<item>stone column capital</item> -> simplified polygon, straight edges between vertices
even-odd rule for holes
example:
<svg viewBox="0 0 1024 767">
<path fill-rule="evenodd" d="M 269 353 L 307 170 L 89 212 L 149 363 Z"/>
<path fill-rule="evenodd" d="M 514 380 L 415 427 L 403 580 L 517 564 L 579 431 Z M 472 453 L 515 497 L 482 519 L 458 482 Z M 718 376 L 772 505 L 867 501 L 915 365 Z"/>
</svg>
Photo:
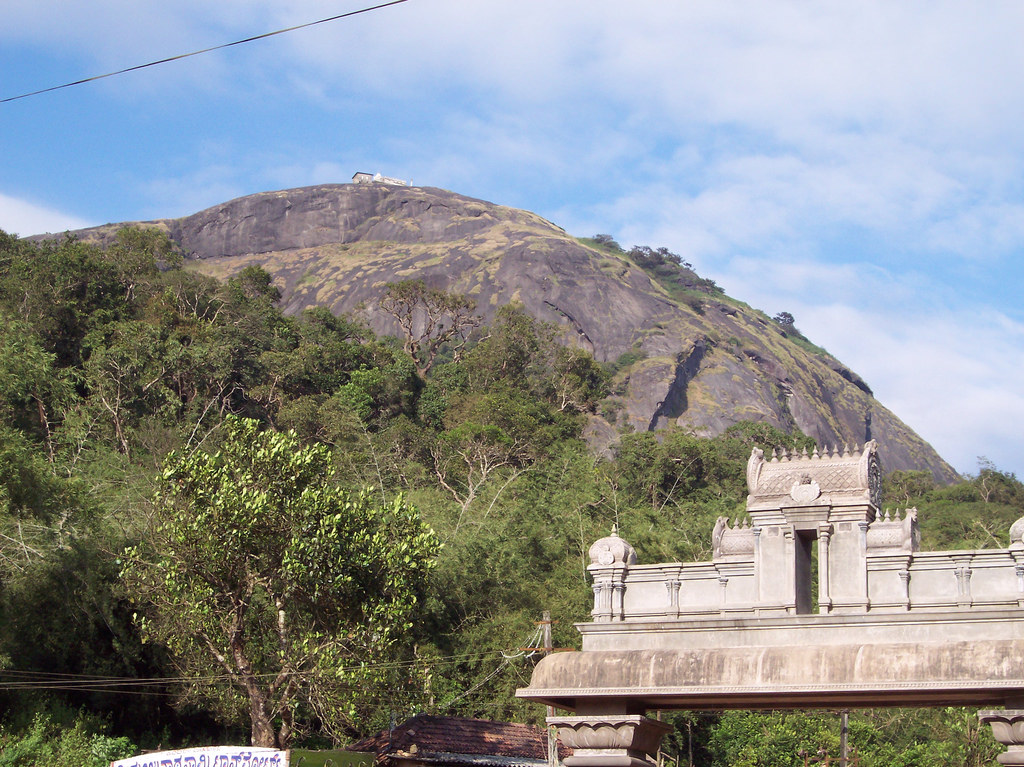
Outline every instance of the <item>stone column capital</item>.
<svg viewBox="0 0 1024 767">
<path fill-rule="evenodd" d="M 982 724 L 988 723 L 992 727 L 993 735 L 998 742 L 1008 747 L 1006 753 L 1000 754 L 996 759 L 1001 765 L 1024 766 L 1024 710 L 1011 710 L 982 710 L 978 712 L 979 719 Z"/>
<path fill-rule="evenodd" d="M 662 737 L 673 728 L 669 725 L 642 715 L 616 714 L 593 714 L 581 716 L 553 716 L 547 718 L 547 723 L 557 729 L 559 739 L 567 746 L 575 750 L 573 756 L 565 758 L 566 767 L 651 767 L 651 762 L 656 756 Z"/>
</svg>

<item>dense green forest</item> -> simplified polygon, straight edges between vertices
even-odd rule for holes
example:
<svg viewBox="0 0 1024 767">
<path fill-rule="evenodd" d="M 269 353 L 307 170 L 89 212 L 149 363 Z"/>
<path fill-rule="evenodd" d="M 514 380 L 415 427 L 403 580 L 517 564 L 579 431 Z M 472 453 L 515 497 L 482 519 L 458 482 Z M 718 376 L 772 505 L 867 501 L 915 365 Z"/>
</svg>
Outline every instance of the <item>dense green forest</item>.
<svg viewBox="0 0 1024 767">
<path fill-rule="evenodd" d="M 418 712 L 539 722 L 544 710 L 513 698 L 537 661 L 537 621 L 550 610 L 558 648 L 578 645 L 573 623 L 589 617 L 586 549 L 616 524 L 644 561 L 708 559 L 714 519 L 744 513 L 746 460 L 752 447 L 805 447 L 808 438 L 745 422 L 710 440 L 677 430 L 623 435 L 614 457 L 596 457 L 581 439 L 587 414 L 622 383 L 616 369 L 557 343 L 555 330 L 509 304 L 484 328 L 467 300 L 411 282 L 389 286 L 381 302 L 404 330 L 404 338 L 377 338 L 357 319 L 315 309 L 290 318 L 277 309 L 278 293 L 266 271 L 251 266 L 223 284 L 189 270 L 171 243 L 158 232 L 127 229 L 106 249 L 70 239 L 38 244 L 0 233 L 0 711 L 0 765 L 99 765 L 146 748 L 255 740 L 318 747 L 368 734 Z M 668 759 L 702 765 L 796 765 L 822 748 L 837 754 L 839 718 L 833 713 L 665 714 L 677 727 L 664 748 Z M 927 473 L 896 472 L 885 480 L 888 504 L 919 509 L 924 549 L 1005 546 L 1008 527 L 1024 513 L 1024 485 L 983 460 L 976 474 L 951 487 L 936 487 Z M 862 765 L 990 764 L 998 748 L 970 710 L 855 712 L 850 735 Z M 434 318 L 426 327 L 409 319 L 418 311 Z"/>
</svg>

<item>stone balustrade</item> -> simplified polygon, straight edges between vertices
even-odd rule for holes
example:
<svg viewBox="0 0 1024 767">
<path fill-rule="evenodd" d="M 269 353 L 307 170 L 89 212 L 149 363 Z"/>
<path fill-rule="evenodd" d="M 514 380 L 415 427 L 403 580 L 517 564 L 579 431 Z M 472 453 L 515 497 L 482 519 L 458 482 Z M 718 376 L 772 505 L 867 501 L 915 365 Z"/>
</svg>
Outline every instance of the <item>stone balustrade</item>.
<svg viewBox="0 0 1024 767">
<path fill-rule="evenodd" d="M 921 612 L 941 610 L 985 610 L 1024 606 L 1024 548 L 928 552 L 902 551 L 895 546 L 867 548 L 856 572 L 833 573 L 827 582 L 823 582 L 819 563 L 818 603 L 810 613 L 829 613 L 830 584 L 835 578 L 858 579 L 865 584 L 865 598 L 843 610 L 845 614 L 876 612 Z M 727 616 L 754 617 L 770 614 L 796 614 L 795 599 L 765 599 L 759 586 L 759 566 L 755 542 L 761 533 L 760 527 L 739 528 L 748 533 L 753 550 L 749 553 L 727 553 L 709 562 L 685 563 L 590 565 L 595 598 L 593 616 L 595 621 L 668 619 L 695 620 Z"/>
</svg>

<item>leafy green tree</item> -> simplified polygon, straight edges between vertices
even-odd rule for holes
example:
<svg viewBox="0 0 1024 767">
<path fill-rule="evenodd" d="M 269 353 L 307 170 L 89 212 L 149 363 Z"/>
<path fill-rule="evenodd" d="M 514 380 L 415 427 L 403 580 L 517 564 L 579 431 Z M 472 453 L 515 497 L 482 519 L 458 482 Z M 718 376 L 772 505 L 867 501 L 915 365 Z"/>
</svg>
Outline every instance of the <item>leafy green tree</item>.
<svg viewBox="0 0 1024 767">
<path fill-rule="evenodd" d="M 72 383 L 66 372 L 57 368 L 54 355 L 46 351 L 28 324 L 0 312 L 0 419 L 27 434 L 41 438 L 45 444 L 51 461 L 56 457 L 55 433 L 74 398 Z"/>
<path fill-rule="evenodd" d="M 5 574 L 26 572 L 35 561 L 47 558 L 54 550 L 65 547 L 81 533 L 88 514 L 83 510 L 79 487 L 73 481 L 54 475 L 52 464 L 19 432 L 0 426 L 0 587 Z"/>
<path fill-rule="evenodd" d="M 770 456 L 773 449 L 782 448 L 791 451 L 806 448 L 809 452 L 815 445 L 815 441 L 798 430 L 790 432 L 784 432 L 768 423 L 745 420 L 729 426 L 721 436 L 737 440 L 745 446 L 746 450 L 745 460 L 749 456 L 750 448 L 758 447 Z"/>
<path fill-rule="evenodd" d="M 943 487 L 936 484 L 930 473 L 895 471 L 886 477 L 883 487 L 883 498 L 900 506 L 913 506 L 918 508 L 923 548 L 927 550 L 970 549 L 1007 546 L 1009 527 L 1024 514 L 1024 485 L 1011 473 L 1001 471 L 985 458 L 979 458 L 979 473 L 964 478 L 961 482 Z"/>
<path fill-rule="evenodd" d="M 554 402 L 559 411 L 577 412 L 584 413 L 593 411 L 597 402 L 608 393 L 608 378 L 604 371 L 589 353 L 577 347 L 560 347 L 555 354 L 552 373 L 550 379 Z"/>
<path fill-rule="evenodd" d="M 783 311 L 776 314 L 773 319 L 779 326 L 785 329 L 790 329 L 794 327 L 795 323 L 795 317 L 789 312 Z"/>
<path fill-rule="evenodd" d="M 26 733 L 7 732 L 0 727 L 0 767 L 33 767 L 44 764 L 54 767 L 107 767 L 112 761 L 130 757 L 137 751 L 135 745 L 125 737 L 112 737 L 96 731 L 81 717 L 70 727 L 65 727 L 43 715 L 37 715 Z"/>
<path fill-rule="evenodd" d="M 835 715 L 820 713 L 761 714 L 744 712 L 727 712 L 712 730 L 709 742 L 713 767 L 802 767 L 805 763 L 802 752 L 816 759 L 825 754 L 837 756 L 839 740 Z"/>
<path fill-rule="evenodd" d="M 509 434 L 499 426 L 485 423 L 465 422 L 445 432 L 431 449 L 436 477 L 441 486 L 450 493 L 461 509 L 459 520 L 455 525 L 451 535 L 457 535 L 463 516 L 483 488 L 500 476 L 502 481 L 498 485 L 506 485 L 514 481 L 529 466 L 529 445 Z"/>
<path fill-rule="evenodd" d="M 932 473 L 925 471 L 895 470 L 884 477 L 882 493 L 886 503 L 896 504 L 903 508 L 909 508 L 937 487 Z"/>
<path fill-rule="evenodd" d="M 694 266 L 663 246 L 655 249 L 648 246 L 635 246 L 626 254 L 631 260 L 654 277 L 656 281 L 678 297 L 682 296 L 681 291 L 696 291 L 712 295 L 721 295 L 725 292 L 710 278 L 702 278 L 693 270 Z"/>
<path fill-rule="evenodd" d="M 445 416 L 445 429 L 430 448 L 433 472 L 438 482 L 460 505 L 459 521 L 454 525 L 457 532 L 464 515 L 474 501 L 483 494 L 488 486 L 494 486 L 494 493 L 500 493 L 547 453 L 550 448 L 562 440 L 578 436 L 578 425 L 574 419 L 553 409 L 546 403 L 514 389 L 490 391 L 482 394 L 467 394 L 450 405 Z M 490 494 L 490 504 L 496 495 Z"/>
<path fill-rule="evenodd" d="M 490 324 L 483 332 L 483 338 L 467 352 L 464 367 L 467 373 L 469 386 L 483 391 L 499 382 L 519 389 L 540 391 L 549 366 L 549 359 L 556 348 L 556 329 L 554 325 L 540 321 L 528 314 L 522 304 L 513 302 L 499 308 Z"/>
<path fill-rule="evenodd" d="M 427 426 L 437 429 L 443 428 L 444 418 L 450 405 L 470 389 L 470 374 L 466 364 L 443 363 L 435 367 L 430 378 L 425 384 L 417 401 L 417 413 L 421 421 Z M 470 351 L 471 356 L 475 349 Z"/>
<path fill-rule="evenodd" d="M 80 364 L 89 352 L 82 345 L 86 336 L 108 323 L 130 318 L 136 314 L 144 299 L 152 294 L 160 278 L 156 255 L 171 248 L 165 234 L 121 232 L 114 246 L 107 250 L 71 237 L 38 245 L 15 241 L 0 242 L 0 301 L 35 329 L 47 350 L 55 354 L 60 366 Z"/>
<path fill-rule="evenodd" d="M 245 267 L 236 275 L 228 281 L 229 295 L 231 300 L 241 303 L 255 301 L 264 301 L 272 305 L 281 299 L 281 293 L 273 283 L 273 276 L 260 266 L 252 265 Z"/>
<path fill-rule="evenodd" d="M 270 274 L 252 266 L 224 283 L 181 269 L 171 241 L 155 230 L 124 230 L 105 248 L 68 238 L 40 245 L 0 233 L 0 658 L 19 669 L 144 678 L 195 673 L 196 690 L 178 712 L 161 702 L 128 704 L 114 691 L 2 692 L 1 763 L 87 763 L 83 748 L 112 759 L 114 735 L 127 735 L 143 746 L 238 736 L 211 723 L 214 712 L 252 728 L 252 700 L 226 632 L 236 619 L 251 678 L 277 696 L 256 697 L 256 711 L 278 740 L 298 737 L 310 721 L 330 732 L 381 725 L 390 711 L 430 710 L 491 718 L 541 718 L 542 710 L 511 697 L 533 661 L 507 652 L 523 645 L 543 609 L 554 613 L 556 646 L 572 646 L 590 609 L 587 548 L 617 521 L 644 561 L 706 559 L 715 517 L 743 513 L 744 469 L 751 447 L 810 448 L 808 438 L 745 422 L 710 440 L 676 429 L 627 436 L 612 460 L 594 456 L 579 438 L 583 417 L 603 391 L 588 354 L 558 345 L 559 332 L 513 303 L 498 309 L 490 326 L 475 333 L 470 301 L 414 284 L 389 291 L 414 343 L 415 361 L 389 338 L 378 342 L 364 326 L 320 308 L 285 318 Z M 936 486 L 929 476 L 897 472 L 886 481 L 889 502 L 919 507 L 924 549 L 1005 546 L 1008 526 L 1024 513 L 1024 485 L 984 460 L 976 473 L 949 487 Z M 987 763 L 994 744 L 969 711 L 952 709 L 854 714 L 850 735 L 862 767 Z M 679 717 L 673 753 L 688 753 L 692 736 L 696 764 L 708 764 L 712 738 L 719 763 L 776 764 L 833 743 L 834 719 Z M 422 569 L 410 575 L 396 550 L 420 529 L 408 507 L 338 488 L 371 484 L 387 494 L 406 488 L 425 518 L 447 540 L 422 597 Z M 669 292 L 699 308 L 718 289 L 667 249 L 636 248 L 627 255 Z M 303 442 L 249 425 L 243 440 L 229 436 L 218 454 L 182 452 L 165 464 L 158 515 L 147 528 L 156 468 L 172 450 L 216 449 L 232 412 L 295 431 Z M 371 662 L 400 650 L 410 591 L 417 597 L 414 662 L 385 671 Z M 123 570 L 141 605 L 127 605 L 117 557 L 127 536 L 139 545 Z M 281 593 L 290 650 L 281 654 L 277 604 Z M 73 713 L 36 726 L 32 714 L 61 707 Z M 76 728 L 75 710 L 112 726 Z M 443 314 L 446 307 L 468 320 L 453 336 L 444 337 L 460 320 Z M 370 555 L 392 540 L 378 572 Z M 598 237 L 610 257 L 616 244 Z M 616 367 L 637 361 L 634 349 Z M 165 646 L 176 648 L 174 669 Z"/>
<path fill-rule="evenodd" d="M 493 322 L 484 330 L 484 337 L 468 351 L 465 362 L 467 388 L 482 391 L 498 387 L 514 389 L 547 399 L 560 411 L 571 413 L 593 412 L 597 402 L 607 394 L 609 376 L 587 351 L 576 346 L 564 346 L 557 342 L 557 327 L 531 317 L 520 303 L 509 303 L 496 312 Z"/>
<path fill-rule="evenodd" d="M 261 383 L 261 388 L 267 390 L 265 397 L 270 400 L 313 395 L 328 395 L 347 382 L 353 370 L 374 365 L 382 350 L 380 345 L 369 343 L 371 337 L 367 329 L 344 317 L 336 317 L 323 306 L 303 311 L 295 324 L 295 343 L 276 347 L 261 356 L 261 362 L 266 370 L 266 381 Z"/>
<path fill-rule="evenodd" d="M 1024 487 L 1013 473 L 1000 471 L 992 461 L 984 457 L 978 457 L 979 472 L 969 480 L 977 490 L 979 495 L 984 503 L 1000 503 L 1014 505 L 1024 504 Z"/>
<path fill-rule="evenodd" d="M 228 717 L 247 710 L 253 745 L 286 747 L 306 720 L 317 719 L 335 738 L 354 727 L 360 691 L 382 681 L 383 661 L 392 656 L 408 629 L 439 542 L 401 497 L 385 504 L 374 492 L 351 492 L 331 482 L 330 453 L 324 446 L 301 447 L 294 436 L 261 430 L 253 420 L 229 419 L 221 449 L 176 456 L 163 471 L 155 530 L 146 542 L 126 552 L 123 575 L 142 608 L 144 634 L 168 646 L 182 673 L 193 681 L 192 692 Z M 229 687 L 209 683 L 210 678 L 227 678 Z"/>
<path fill-rule="evenodd" d="M 180 249 L 165 233 L 156 227 L 128 226 L 121 229 L 116 233 L 114 243 L 105 250 L 106 257 L 119 266 L 122 276 L 122 282 L 126 287 L 130 298 L 134 291 L 134 284 L 140 282 L 153 283 L 161 270 L 180 268 L 184 260 Z"/>
<path fill-rule="evenodd" d="M 157 679 L 169 672 L 162 647 L 142 643 L 132 619 L 132 607 L 125 597 L 110 549 L 121 544 L 114 528 L 97 521 L 74 537 L 66 536 L 62 544 L 41 550 L 43 556 L 19 563 L 21 567 L 7 578 L 0 590 L 0 654 L 9 656 L 11 669 L 31 678 L 41 673 L 86 679 Z M 50 713 L 60 718 L 59 725 L 69 728 L 73 725 L 61 712 L 88 712 L 106 725 L 105 731 L 131 736 L 133 740 L 155 745 L 162 724 L 178 729 L 180 719 L 170 703 L 173 683 L 148 685 L 150 695 L 125 694 L 133 688 L 130 681 L 124 686 L 85 683 L 42 692 L 29 686 L 8 686 L 0 695 L 0 709 L 5 712 L 4 721 L 14 730 L 24 729 L 32 712 Z M 190 722 L 198 734 L 216 728 L 207 716 Z"/>
<path fill-rule="evenodd" d="M 590 238 L 598 245 L 606 249 L 617 252 L 622 252 L 621 245 L 616 241 L 612 235 L 600 233 L 594 235 Z"/>
<path fill-rule="evenodd" d="M 618 452 L 618 464 L 625 487 L 638 497 L 647 499 L 653 508 L 663 509 L 667 506 L 695 500 L 709 500 L 725 497 L 735 502 L 745 498 L 745 463 L 750 451 L 741 441 L 724 437 L 707 439 L 694 436 L 681 429 L 671 428 L 658 435 L 648 432 L 627 435 L 622 439 Z"/>
<path fill-rule="evenodd" d="M 465 515 L 459 535 L 449 538 L 439 559 L 430 619 L 419 645 L 435 648 L 433 654 L 442 657 L 456 656 L 457 662 L 434 673 L 433 686 L 437 713 L 514 721 L 543 722 L 543 709 L 515 698 L 514 694 L 540 656 L 515 651 L 527 642 L 544 610 L 550 610 L 557 623 L 553 626 L 555 647 L 578 647 L 579 637 L 573 622 L 586 620 L 593 603 L 587 572 L 589 545 L 609 530 L 614 516 L 606 512 L 594 468 L 595 460 L 580 441 L 563 441 L 547 448 L 545 456 L 498 495 L 499 483 L 492 483 L 484 502 L 472 505 Z"/>
<path fill-rule="evenodd" d="M 678 428 L 624 435 L 616 451 L 616 459 L 607 469 L 610 480 L 620 492 L 621 514 L 618 521 L 623 532 L 638 549 L 646 549 L 655 557 L 702 559 L 710 555 L 710 531 L 718 515 L 742 515 L 746 495 L 745 468 L 752 446 L 770 451 L 774 447 L 794 448 L 813 442 L 798 432 L 787 434 L 767 424 L 744 421 L 737 423 L 715 438 L 701 438 Z"/>
<path fill-rule="evenodd" d="M 94 342 L 96 347 L 83 365 L 91 402 L 106 415 L 102 421 L 111 425 L 118 450 L 126 454 L 130 454 L 130 427 L 143 413 L 159 411 L 166 400 L 173 400 L 173 392 L 167 385 L 170 370 L 177 366 L 176 349 L 166 345 L 158 327 L 143 322 L 121 321 L 108 326 L 105 340 L 101 343 Z"/>
</svg>

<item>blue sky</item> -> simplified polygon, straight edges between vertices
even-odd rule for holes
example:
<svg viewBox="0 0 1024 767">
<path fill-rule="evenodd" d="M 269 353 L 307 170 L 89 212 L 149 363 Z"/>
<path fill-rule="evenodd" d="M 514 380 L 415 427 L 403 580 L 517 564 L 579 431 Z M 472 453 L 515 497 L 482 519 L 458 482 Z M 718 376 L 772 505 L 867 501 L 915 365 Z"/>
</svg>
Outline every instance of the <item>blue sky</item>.
<svg viewBox="0 0 1024 767">
<path fill-rule="evenodd" d="M 349 179 L 355 170 L 375 171 L 537 212 L 575 234 L 611 233 L 624 245 L 668 246 L 742 300 L 768 312 L 791 311 L 805 334 L 865 377 L 880 400 L 936 447 L 960 472 L 976 472 L 978 455 L 1024 477 L 1024 313 L 1019 298 L 1024 268 L 1024 4 L 943 2 L 724 2 L 477 0 L 409 0 L 402 5 L 0 106 L 0 228 L 22 235 L 101 223 L 185 215 L 244 194 Z M 0 99 L 364 7 L 348 0 L 163 0 L 6 0 L 0 30 Z"/>
</svg>

